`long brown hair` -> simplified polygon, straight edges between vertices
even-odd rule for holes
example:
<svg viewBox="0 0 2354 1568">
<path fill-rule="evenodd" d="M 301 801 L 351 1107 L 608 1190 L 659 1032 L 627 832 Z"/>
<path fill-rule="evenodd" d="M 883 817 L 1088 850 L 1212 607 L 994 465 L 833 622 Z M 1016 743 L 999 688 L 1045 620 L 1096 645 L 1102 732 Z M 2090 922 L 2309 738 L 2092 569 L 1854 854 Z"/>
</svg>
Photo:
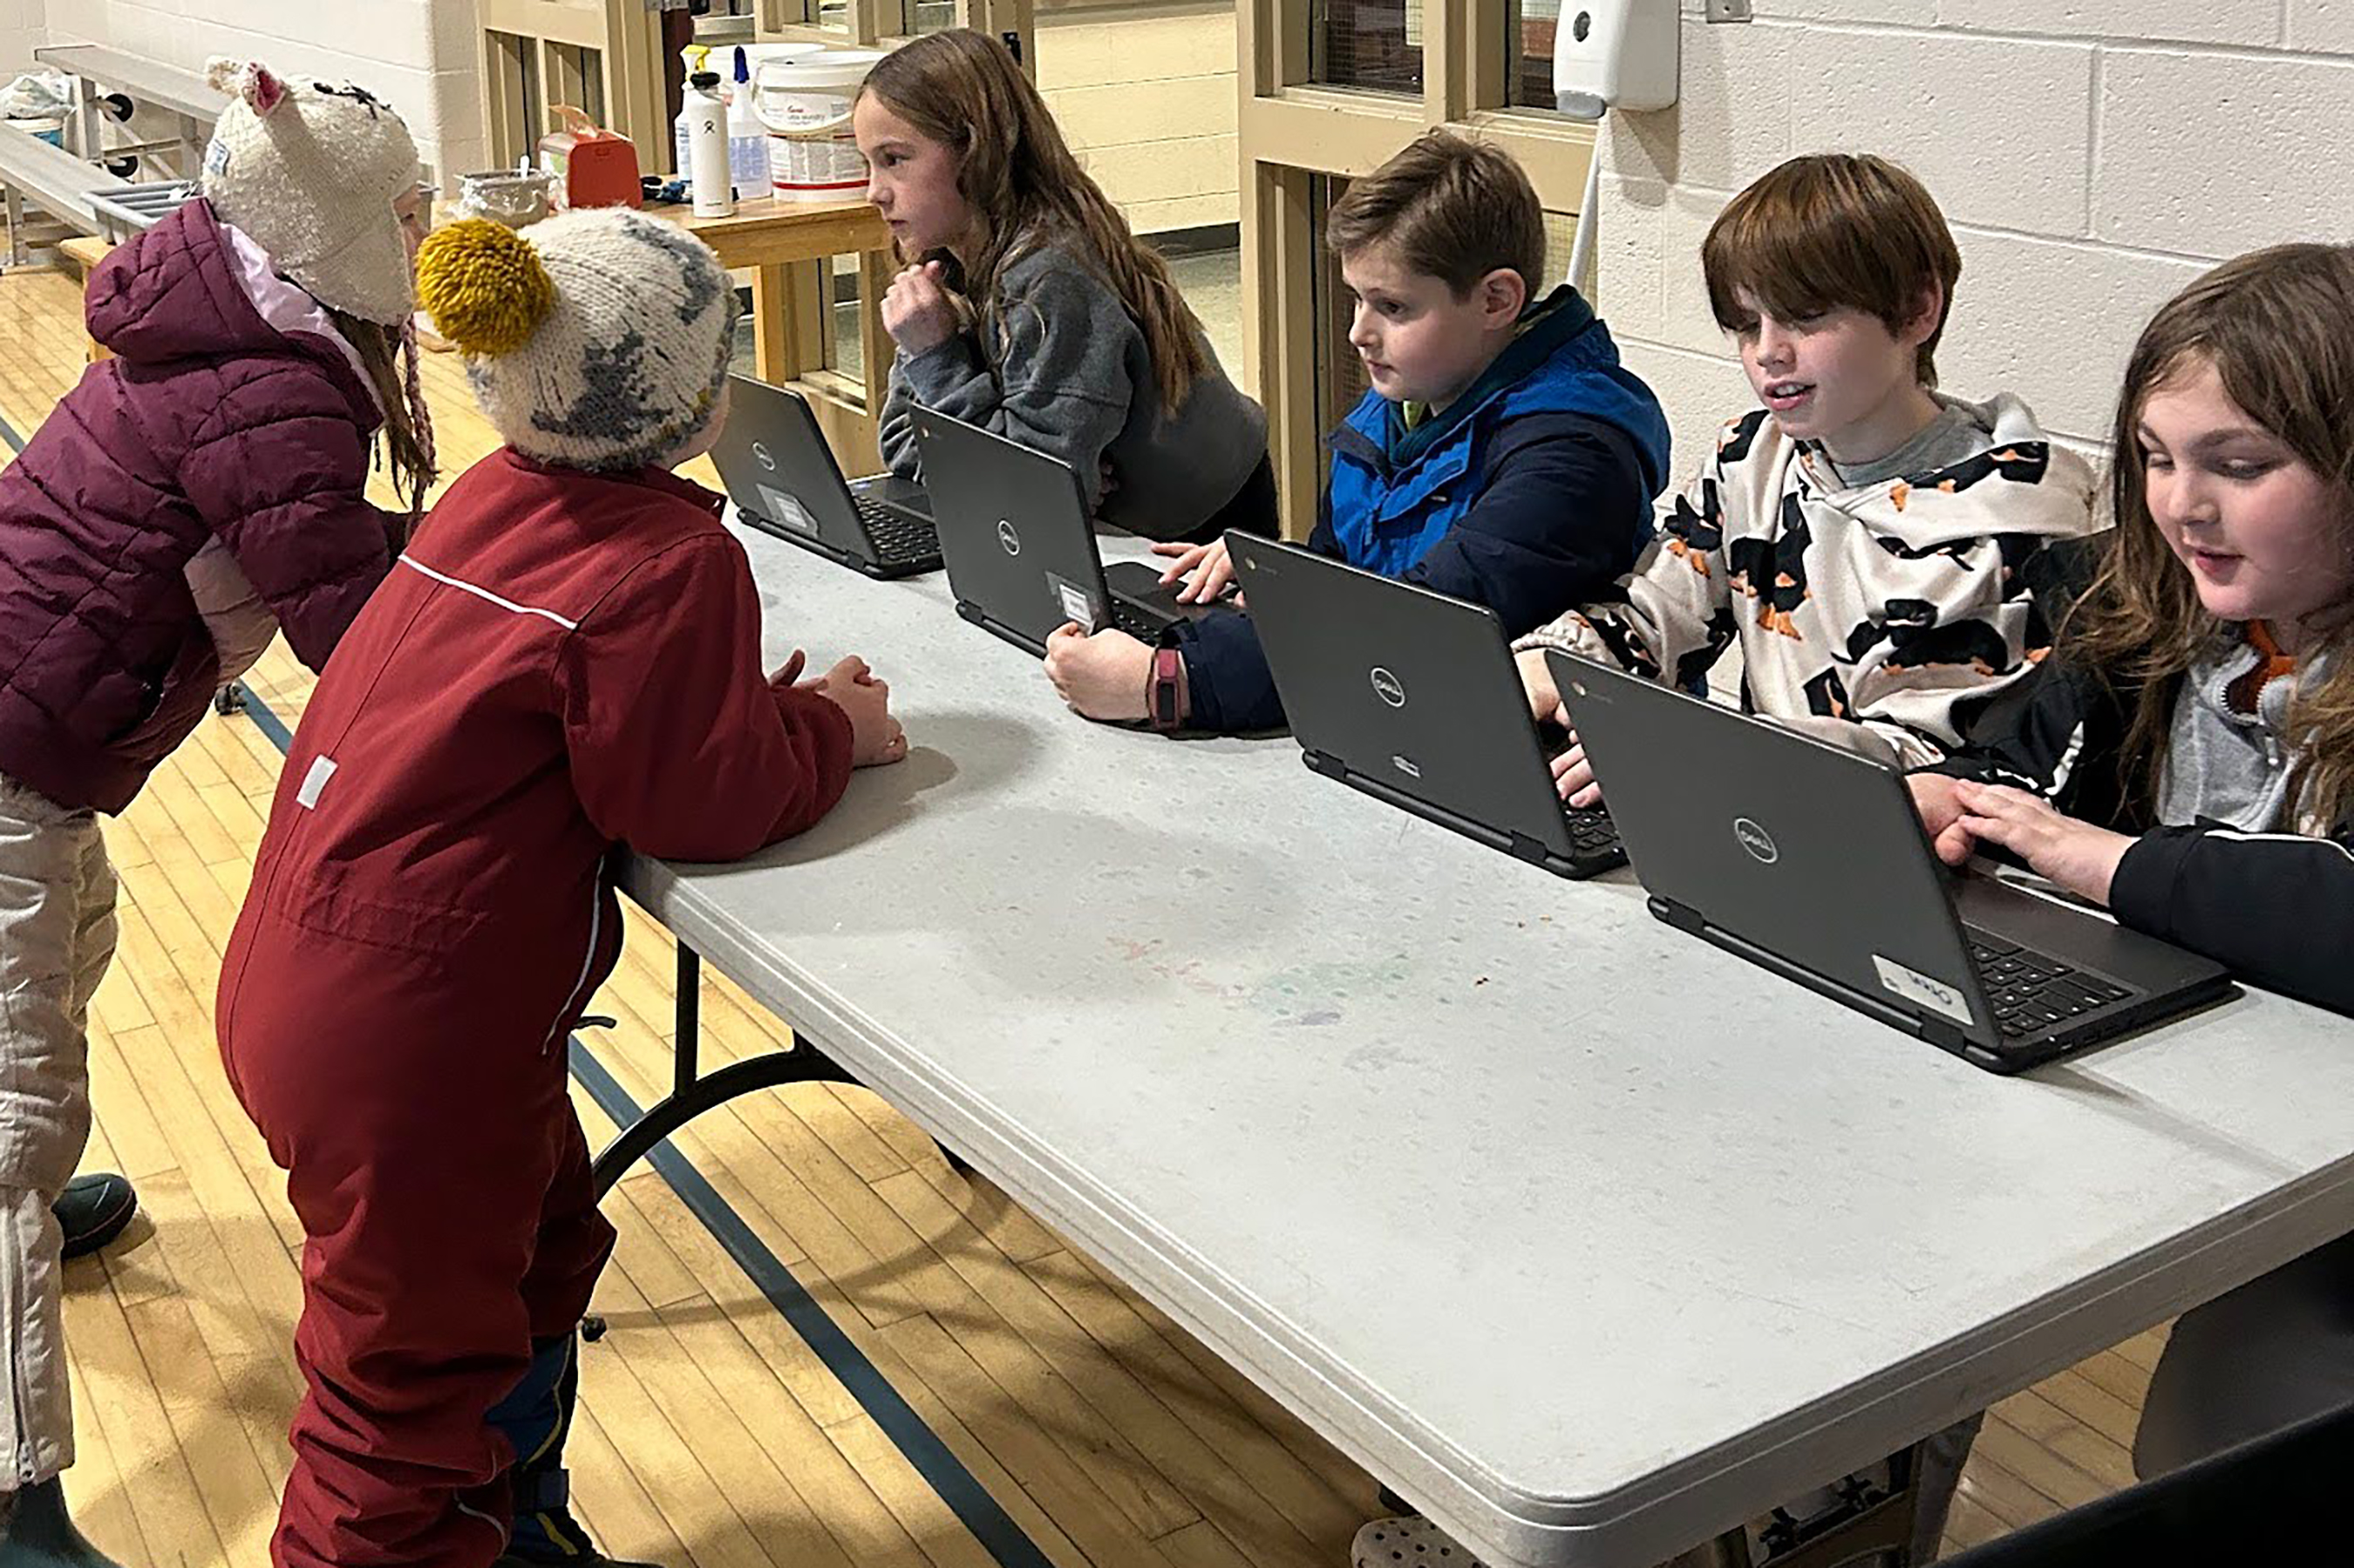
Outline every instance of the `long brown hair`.
<svg viewBox="0 0 2354 1568">
<path fill-rule="evenodd" d="M 437 476 L 430 418 L 419 387 L 413 327 L 391 328 L 328 307 L 329 317 L 361 361 L 384 416 L 383 436 L 395 493 L 407 506 L 412 522 L 423 514 L 427 493 Z"/>
<path fill-rule="evenodd" d="M 2231 400 L 2322 479 L 2335 496 L 2338 544 L 2354 559 L 2354 246 L 2296 243 L 2253 252 L 2213 269 L 2160 309 L 2141 335 L 2129 360 L 2113 435 L 2111 501 L 2115 524 L 2098 577 L 2062 627 L 2061 650 L 2105 676 L 2138 689 L 2124 748 L 2128 777 L 2144 780 L 2144 806 L 2154 800 L 2174 707 L 2188 669 L 2237 638 L 2237 630 L 2205 611 L 2190 572 L 2178 561 L 2149 513 L 2138 429 L 2147 399 L 2170 379 L 2199 364 L 2212 366 Z M 2296 756 L 2290 789 L 2304 822 L 2328 831 L 2354 818 L 2354 605 L 2346 605 L 2310 630 L 2286 724 Z M 2315 653 L 2332 654 L 2326 678 L 2312 680 Z"/>
<path fill-rule="evenodd" d="M 958 188 L 979 217 L 981 228 L 973 254 L 963 258 L 969 294 L 988 319 L 995 316 L 1001 271 L 1016 251 L 1066 234 L 1078 238 L 1145 336 L 1164 411 L 1174 414 L 1197 378 L 1211 368 L 1199 324 L 1159 255 L 1137 240 L 1126 219 L 1072 155 L 1044 101 L 1002 44 L 982 32 L 960 28 L 928 34 L 900 48 L 875 66 L 862 88 L 925 136 L 948 147 L 956 158 Z"/>
</svg>

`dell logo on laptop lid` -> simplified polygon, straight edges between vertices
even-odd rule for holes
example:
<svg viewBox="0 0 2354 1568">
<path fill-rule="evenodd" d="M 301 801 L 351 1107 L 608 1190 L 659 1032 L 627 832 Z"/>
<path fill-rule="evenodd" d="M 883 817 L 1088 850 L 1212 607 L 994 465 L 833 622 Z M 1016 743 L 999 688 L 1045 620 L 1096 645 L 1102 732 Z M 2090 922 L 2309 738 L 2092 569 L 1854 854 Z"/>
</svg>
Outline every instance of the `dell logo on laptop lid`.
<svg viewBox="0 0 2354 1568">
<path fill-rule="evenodd" d="M 1370 673 L 1371 684 L 1376 695 L 1387 705 L 1393 708 L 1404 708 L 1407 700 L 1407 694 L 1402 682 L 1387 668 L 1376 666 Z"/>
<path fill-rule="evenodd" d="M 756 440 L 750 444 L 750 450 L 755 459 L 764 471 L 774 472 L 776 469 L 775 461 L 762 441 Z"/>
<path fill-rule="evenodd" d="M 999 542 L 1009 556 L 1019 556 L 1022 547 L 1020 537 L 1010 520 L 1001 519 L 996 531 Z"/>
<path fill-rule="evenodd" d="M 1744 850 L 1761 863 L 1771 864 L 1778 860 L 1778 849 L 1772 837 L 1761 825 L 1744 816 L 1734 821 L 1734 836 Z"/>
</svg>

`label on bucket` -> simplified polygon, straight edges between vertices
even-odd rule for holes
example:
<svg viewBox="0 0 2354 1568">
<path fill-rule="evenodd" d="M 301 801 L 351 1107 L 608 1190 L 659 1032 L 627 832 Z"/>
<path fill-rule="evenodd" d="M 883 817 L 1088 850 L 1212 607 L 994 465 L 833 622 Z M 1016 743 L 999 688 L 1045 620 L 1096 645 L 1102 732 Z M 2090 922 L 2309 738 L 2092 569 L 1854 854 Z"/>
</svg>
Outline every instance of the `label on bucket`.
<svg viewBox="0 0 2354 1568">
<path fill-rule="evenodd" d="M 854 194 L 864 188 L 867 173 L 850 126 L 850 113 L 861 82 L 881 55 L 873 51 L 823 51 L 795 59 L 764 61 L 754 75 L 753 111 L 771 132 L 768 146 L 770 181 L 775 196 L 784 199 L 817 199 Z"/>
<path fill-rule="evenodd" d="M 776 196 L 786 199 L 836 196 L 864 190 L 867 180 L 867 167 L 854 141 L 847 137 L 808 141 L 775 135 L 769 139 L 769 156 L 770 180 Z"/>
</svg>

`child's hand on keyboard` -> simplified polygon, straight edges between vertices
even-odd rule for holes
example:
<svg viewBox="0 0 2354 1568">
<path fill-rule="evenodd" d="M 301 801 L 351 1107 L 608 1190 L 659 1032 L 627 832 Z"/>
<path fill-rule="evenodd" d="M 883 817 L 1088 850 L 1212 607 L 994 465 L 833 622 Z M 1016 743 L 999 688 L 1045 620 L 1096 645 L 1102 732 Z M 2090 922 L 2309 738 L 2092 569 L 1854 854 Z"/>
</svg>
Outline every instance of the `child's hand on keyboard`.
<svg viewBox="0 0 2354 1568">
<path fill-rule="evenodd" d="M 1220 598 L 1235 578 L 1227 545 L 1223 538 L 1206 545 L 1161 542 L 1150 546 L 1154 554 L 1175 557 L 1159 578 L 1164 587 L 1192 576 L 1175 596 L 1180 603 L 1212 603 Z M 1237 595 L 1235 603 L 1242 605 L 1241 596 Z"/>
<path fill-rule="evenodd" d="M 1140 722 L 1147 717 L 1153 657 L 1150 647 L 1126 632 L 1109 629 L 1089 635 L 1076 622 L 1067 622 L 1048 636 L 1044 663 L 1045 673 L 1064 700 L 1080 715 L 1104 722 Z"/>
<path fill-rule="evenodd" d="M 1961 812 L 1956 826 L 1974 839 L 1999 844 L 2021 857 L 2034 872 L 2067 891 L 2105 906 L 2116 866 L 2137 840 L 2064 815 L 2034 794 L 2014 788 L 1957 779 L 1955 792 Z"/>
<path fill-rule="evenodd" d="M 1960 867 L 1973 853 L 1976 841 L 1961 822 L 1964 814 L 1958 793 L 1960 780 L 1951 776 L 1930 773 L 1908 774 L 1906 783 L 1925 833 L 1941 861 L 1948 865 Z"/>
<path fill-rule="evenodd" d="M 1564 803 L 1576 809 L 1592 809 L 1601 805 L 1602 793 L 1575 731 L 1570 730 L 1568 747 L 1552 759 L 1551 765 L 1558 794 Z"/>
</svg>

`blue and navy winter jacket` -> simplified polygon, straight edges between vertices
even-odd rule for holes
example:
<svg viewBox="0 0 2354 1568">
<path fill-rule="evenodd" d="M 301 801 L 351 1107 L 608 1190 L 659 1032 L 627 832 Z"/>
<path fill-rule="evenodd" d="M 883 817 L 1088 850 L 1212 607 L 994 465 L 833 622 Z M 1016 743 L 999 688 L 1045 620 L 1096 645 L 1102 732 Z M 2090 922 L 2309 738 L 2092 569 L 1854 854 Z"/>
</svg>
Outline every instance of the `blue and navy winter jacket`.
<svg viewBox="0 0 2354 1568">
<path fill-rule="evenodd" d="M 1516 638 L 1575 604 L 1589 601 L 1628 572 L 1651 532 L 1652 500 L 1668 483 L 1670 437 L 1665 417 L 1649 387 L 1622 366 L 1607 329 L 1574 289 L 1563 286 L 1532 310 L 1515 339 L 1460 398 L 1407 429 L 1402 407 L 1371 391 L 1330 438 L 1331 476 L 1309 547 L 1362 567 L 1491 608 Z M 1285 719 L 1264 654 L 1246 614 L 1224 610 L 1171 630 L 1185 658 L 1192 727 L 1226 732 L 1278 727 Z"/>
</svg>

